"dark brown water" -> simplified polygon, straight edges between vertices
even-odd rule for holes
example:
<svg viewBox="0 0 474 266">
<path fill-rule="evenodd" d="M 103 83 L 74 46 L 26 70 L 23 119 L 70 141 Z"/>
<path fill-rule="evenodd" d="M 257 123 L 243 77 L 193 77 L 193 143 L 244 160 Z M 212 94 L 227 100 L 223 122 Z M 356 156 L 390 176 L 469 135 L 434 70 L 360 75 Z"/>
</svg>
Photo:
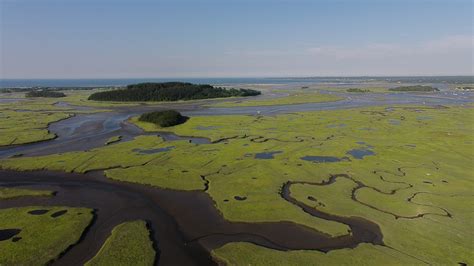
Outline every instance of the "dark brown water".
<svg viewBox="0 0 474 266">
<path fill-rule="evenodd" d="M 288 189 L 290 184 L 284 185 L 282 197 L 314 216 L 347 224 L 351 229 L 351 234 L 334 238 L 307 227 L 290 222 L 247 223 L 239 222 L 232 222 L 225 220 L 216 208 L 208 194 L 199 191 L 189 192 L 161 189 L 135 184 L 111 181 L 105 178 L 98 172 L 83 175 L 41 171 L 37 172 L 24 172 L 0 171 L 0 185 L 50 189 L 57 191 L 55 197 L 21 198 L 0 202 L 0 208 L 35 205 L 42 206 L 58 206 L 87 207 L 95 210 L 95 219 L 79 243 L 68 250 L 55 264 L 60 265 L 80 265 L 95 255 L 114 227 L 122 222 L 139 219 L 147 221 L 152 231 L 152 236 L 158 247 L 157 265 L 211 265 L 216 264 L 209 255 L 210 251 L 227 243 L 244 241 L 279 250 L 314 250 L 327 251 L 335 249 L 355 247 L 359 243 L 366 242 L 382 244 L 380 229 L 374 223 L 358 218 L 346 218 L 329 215 L 310 208 L 292 198 Z"/>
</svg>

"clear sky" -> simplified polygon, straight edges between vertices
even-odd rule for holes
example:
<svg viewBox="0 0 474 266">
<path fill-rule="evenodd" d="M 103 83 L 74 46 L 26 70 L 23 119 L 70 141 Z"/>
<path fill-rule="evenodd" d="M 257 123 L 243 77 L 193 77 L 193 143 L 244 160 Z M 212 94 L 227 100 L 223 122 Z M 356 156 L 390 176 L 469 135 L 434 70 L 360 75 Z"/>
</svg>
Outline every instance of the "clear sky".
<svg viewBox="0 0 474 266">
<path fill-rule="evenodd" d="M 371 75 L 473 75 L 473 0 L 338 0 L 288 1 L 268 0 L 171 0 L 165 1 L 127 0 L 1 0 L 0 36 L 1 54 L 0 78 L 121 78 L 144 77 L 230 77 Z"/>
</svg>

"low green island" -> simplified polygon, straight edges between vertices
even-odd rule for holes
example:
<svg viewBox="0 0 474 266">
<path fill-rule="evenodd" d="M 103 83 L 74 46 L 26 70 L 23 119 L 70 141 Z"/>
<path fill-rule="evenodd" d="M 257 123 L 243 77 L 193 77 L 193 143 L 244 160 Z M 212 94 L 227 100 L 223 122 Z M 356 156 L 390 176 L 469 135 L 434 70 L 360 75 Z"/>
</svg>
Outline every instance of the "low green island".
<svg viewBox="0 0 474 266">
<path fill-rule="evenodd" d="M 25 94 L 25 97 L 38 97 L 53 98 L 57 98 L 66 97 L 66 96 L 63 92 L 44 90 L 40 90 L 38 91 L 30 91 Z"/>
<path fill-rule="evenodd" d="M 45 190 L 30 189 L 14 188 L 0 187 L 0 200 L 5 199 L 11 199 L 20 197 L 33 196 L 39 196 L 46 197 L 53 196 L 55 191 Z"/>
<path fill-rule="evenodd" d="M 191 100 L 216 98 L 253 96 L 260 95 L 260 91 L 249 89 L 228 89 L 220 87 L 216 87 L 205 84 L 196 84 L 181 82 L 167 82 L 165 83 L 143 83 L 128 85 L 127 88 L 93 93 L 89 96 L 89 100 L 100 101 L 168 101 Z"/>
<path fill-rule="evenodd" d="M 439 91 L 439 89 L 434 87 L 428 86 L 418 85 L 414 85 L 416 86 L 401 86 L 393 88 L 390 88 L 389 91 L 406 92 L 430 92 Z"/>
<path fill-rule="evenodd" d="M 355 88 L 350 88 L 346 90 L 347 92 L 356 93 L 366 93 L 371 91 L 367 89 Z"/>
</svg>

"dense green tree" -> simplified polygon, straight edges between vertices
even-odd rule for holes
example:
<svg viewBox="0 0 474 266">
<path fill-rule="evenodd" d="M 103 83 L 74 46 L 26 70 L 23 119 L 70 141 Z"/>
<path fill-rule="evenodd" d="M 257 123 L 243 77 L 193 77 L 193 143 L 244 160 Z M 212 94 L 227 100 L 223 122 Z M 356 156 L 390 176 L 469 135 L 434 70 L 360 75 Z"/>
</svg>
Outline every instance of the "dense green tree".
<svg viewBox="0 0 474 266">
<path fill-rule="evenodd" d="M 214 98 L 241 96 L 249 96 L 260 95 L 259 91 L 247 89 L 227 89 L 220 87 L 214 87 L 210 85 L 200 85 L 188 83 L 176 82 L 168 82 L 166 83 L 144 83 L 129 85 L 125 89 L 121 89 L 94 93 L 95 94 L 90 95 L 89 100 L 106 101 L 169 101 L 188 100 Z"/>
<path fill-rule="evenodd" d="M 139 118 L 139 121 L 148 122 L 153 123 L 161 127 L 167 127 L 176 125 L 184 123 L 188 118 L 188 117 L 183 116 L 178 112 L 174 110 L 166 110 L 164 111 L 158 111 L 147 113 L 142 114 Z"/>
</svg>

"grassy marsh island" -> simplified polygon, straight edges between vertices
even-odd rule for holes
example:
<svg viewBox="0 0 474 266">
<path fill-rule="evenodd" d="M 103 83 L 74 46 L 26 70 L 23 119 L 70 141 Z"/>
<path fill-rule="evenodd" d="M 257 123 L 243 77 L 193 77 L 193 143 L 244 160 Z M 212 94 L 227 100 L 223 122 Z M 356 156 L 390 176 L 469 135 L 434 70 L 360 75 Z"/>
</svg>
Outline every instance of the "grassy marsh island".
<svg viewBox="0 0 474 266">
<path fill-rule="evenodd" d="M 29 98 L 38 97 L 53 98 L 57 98 L 66 97 L 66 95 L 62 92 L 46 90 L 41 90 L 39 91 L 30 91 L 25 94 L 25 97 L 31 97 Z"/>
<path fill-rule="evenodd" d="M 11 199 L 20 197 L 31 196 L 36 196 L 49 197 L 54 195 L 54 191 L 48 190 L 29 189 L 13 188 L 0 187 L 0 200 L 5 199 Z"/>
<path fill-rule="evenodd" d="M 343 98 L 335 95 L 318 93 L 292 93 L 287 96 L 274 98 L 255 100 L 249 100 L 241 101 L 243 100 L 236 101 L 232 101 L 212 104 L 209 106 L 216 107 L 240 107 L 263 106 L 279 105 L 296 104 L 309 103 L 330 102 L 342 100 Z"/>
<path fill-rule="evenodd" d="M 415 85 L 413 86 L 402 86 L 388 89 L 390 90 L 388 91 L 405 92 L 430 92 L 439 91 L 439 89 L 431 86 Z"/>
<path fill-rule="evenodd" d="M 138 265 L 142 266 L 153 265 L 155 258 L 155 251 L 151 242 L 146 222 L 138 220 L 136 221 L 126 222 L 116 226 L 112 231 L 111 235 L 106 241 L 98 253 L 89 261 L 85 264 L 86 266 L 105 265 Z"/>
</svg>

